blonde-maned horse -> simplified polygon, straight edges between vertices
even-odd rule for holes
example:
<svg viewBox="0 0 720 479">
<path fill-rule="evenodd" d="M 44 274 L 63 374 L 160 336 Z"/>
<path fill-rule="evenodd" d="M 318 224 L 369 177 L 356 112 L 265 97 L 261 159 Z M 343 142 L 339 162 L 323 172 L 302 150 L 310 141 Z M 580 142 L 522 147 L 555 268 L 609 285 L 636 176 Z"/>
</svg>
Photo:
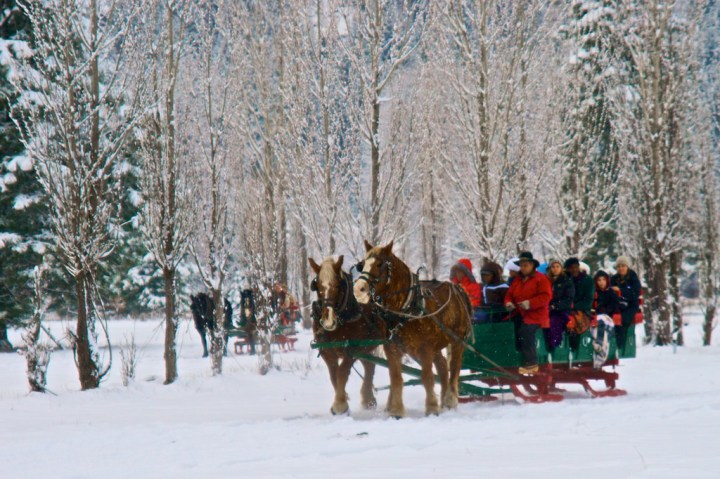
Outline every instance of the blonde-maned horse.
<svg viewBox="0 0 720 479">
<path fill-rule="evenodd" d="M 427 415 L 440 413 L 440 408 L 454 408 L 458 405 L 459 381 L 464 345 L 472 330 L 472 312 L 468 297 L 458 286 L 450 282 L 422 281 L 399 259 L 392 253 L 393 241 L 382 247 L 374 247 L 365 241 L 366 255 L 361 264 L 361 273 L 354 285 L 354 296 L 360 304 L 374 303 L 390 313 L 388 327 L 391 331 L 391 340 L 384 346 L 389 366 L 391 386 L 387 408 L 388 413 L 395 417 L 405 416 L 403 400 L 402 356 L 406 352 L 422 366 L 421 380 L 426 390 L 425 410 Z M 438 402 L 434 387 L 433 363 L 437 371 L 441 386 L 441 405 Z M 448 360 L 443 354 L 443 348 L 448 348 Z"/>
<path fill-rule="evenodd" d="M 342 270 L 343 255 L 335 261 L 332 257 L 325 258 L 319 266 L 311 257 L 309 263 L 316 275 L 310 288 L 317 293 L 318 300 L 313 304 L 313 333 L 317 344 L 345 341 L 384 341 L 387 336 L 387 330 L 383 321 L 372 313 L 372 306 L 358 304 L 353 294 L 352 276 Z M 332 414 L 344 414 L 349 411 L 348 398 L 345 388 L 352 366 L 356 359 L 354 355 L 359 353 L 370 354 L 378 347 L 374 346 L 359 346 L 344 348 L 319 348 L 320 355 L 327 365 L 335 394 L 334 401 L 331 407 Z M 375 408 L 377 404 L 373 391 L 373 378 L 376 364 L 361 359 L 364 369 L 363 381 L 361 388 L 361 404 L 363 408 L 370 409 Z"/>
</svg>

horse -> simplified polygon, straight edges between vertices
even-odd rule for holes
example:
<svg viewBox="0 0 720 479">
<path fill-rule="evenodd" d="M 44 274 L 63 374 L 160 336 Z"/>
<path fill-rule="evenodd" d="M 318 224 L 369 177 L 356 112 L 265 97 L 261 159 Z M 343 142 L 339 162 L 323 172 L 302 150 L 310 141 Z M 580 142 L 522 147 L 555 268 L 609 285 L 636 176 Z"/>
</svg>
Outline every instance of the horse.
<svg viewBox="0 0 720 479">
<path fill-rule="evenodd" d="M 316 344 L 349 340 L 375 340 L 384 341 L 387 336 L 387 330 L 383 321 L 374 314 L 371 306 L 357 304 L 353 292 L 352 276 L 342 270 L 344 256 L 339 256 L 336 262 L 332 257 L 325 258 L 319 266 L 311 257 L 308 261 L 316 276 L 311 283 L 311 290 L 316 292 L 318 300 L 313 303 L 313 334 Z M 348 397 L 345 388 L 352 366 L 356 359 L 354 355 L 360 353 L 371 354 L 378 346 L 357 346 L 344 348 L 320 348 L 320 355 L 326 364 L 335 393 L 334 401 L 330 412 L 334 415 L 349 413 Z M 373 381 L 375 364 L 361 359 L 364 369 L 364 374 L 361 389 L 361 403 L 364 409 L 374 409 L 377 404 L 373 391 Z"/>
<path fill-rule="evenodd" d="M 208 350 L 207 345 L 206 332 L 213 333 L 215 328 L 215 317 L 214 315 L 215 303 L 212 297 L 205 293 L 200 293 L 196 295 L 191 295 L 191 304 L 190 308 L 192 313 L 195 327 L 200 335 L 203 348 L 203 358 L 208 357 Z M 229 301 L 225 297 L 224 302 L 224 320 L 223 322 L 226 333 L 224 337 L 224 347 L 223 354 L 227 356 L 227 340 L 228 342 L 227 330 L 232 328 L 232 320 L 233 308 Z"/>
<path fill-rule="evenodd" d="M 456 285 L 450 282 L 430 281 L 420 281 L 417 275 L 411 272 L 407 265 L 392 253 L 393 241 L 383 247 L 375 247 L 365 241 L 366 255 L 358 266 L 360 274 L 354 285 L 354 295 L 360 304 L 374 303 L 385 313 L 391 333 L 390 340 L 384 347 L 388 362 L 391 385 L 387 408 L 388 413 L 394 417 L 403 417 L 405 413 L 403 398 L 402 357 L 406 352 L 422 366 L 421 379 L 426 391 L 426 415 L 438 415 L 441 407 L 448 409 L 457 408 L 459 392 L 459 379 L 465 341 L 472 333 L 472 309 L 467 295 Z M 437 371 L 441 386 L 441 405 L 438 404 L 434 388 L 433 363 Z M 449 363 L 442 351 L 447 346 Z"/>
</svg>

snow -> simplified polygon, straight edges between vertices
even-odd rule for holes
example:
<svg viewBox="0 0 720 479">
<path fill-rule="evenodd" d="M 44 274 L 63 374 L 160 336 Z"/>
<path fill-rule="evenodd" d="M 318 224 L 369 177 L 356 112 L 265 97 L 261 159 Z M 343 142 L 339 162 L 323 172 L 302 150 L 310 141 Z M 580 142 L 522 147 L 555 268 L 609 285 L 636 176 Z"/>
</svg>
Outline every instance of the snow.
<svg viewBox="0 0 720 479">
<path fill-rule="evenodd" d="M 620 385 L 630 392 L 626 397 L 591 399 L 578 390 L 561 403 L 519 404 L 508 398 L 494 403 L 461 404 L 458 409 L 435 417 L 423 417 L 424 394 L 420 387 L 405 388 L 405 400 L 409 417 L 399 421 L 387 418 L 382 411 L 364 411 L 359 408 L 359 378 L 354 372 L 349 381 L 352 417 L 333 417 L 328 413 L 333 394 L 324 365 L 309 348 L 310 333 L 301 333 L 296 352 L 275 354 L 280 370 L 259 376 L 255 357 L 232 355 L 225 359 L 223 376 L 211 377 L 210 360 L 201 358 L 199 340 L 189 320 L 183 321 L 178 332 L 180 381 L 170 386 L 162 385 L 162 357 L 163 321 L 110 321 L 110 337 L 122 347 L 127 334 L 134 333 L 139 350 L 138 379 L 126 388 L 121 385 L 117 345 L 114 353 L 116 361 L 109 378 L 98 391 L 79 392 L 71 352 L 55 352 L 49 365 L 49 387 L 56 395 L 27 394 L 23 358 L 15 354 L 0 354 L 0 425 L 2 477 L 23 478 L 52 477 L 56 478 L 343 477 L 464 477 L 703 478 L 718 477 L 717 428 L 720 423 L 720 347 L 701 348 L 700 315 L 690 315 L 685 346 L 673 354 L 672 348 L 640 347 L 637 358 L 622 363 Z M 51 331 L 59 338 L 71 322 L 49 321 Z M 380 368 L 375 383 L 387 385 L 387 372 Z M 388 392 L 380 390 L 378 400 L 383 406 Z M 10 340 L 19 344 L 19 331 L 12 331 Z"/>
</svg>

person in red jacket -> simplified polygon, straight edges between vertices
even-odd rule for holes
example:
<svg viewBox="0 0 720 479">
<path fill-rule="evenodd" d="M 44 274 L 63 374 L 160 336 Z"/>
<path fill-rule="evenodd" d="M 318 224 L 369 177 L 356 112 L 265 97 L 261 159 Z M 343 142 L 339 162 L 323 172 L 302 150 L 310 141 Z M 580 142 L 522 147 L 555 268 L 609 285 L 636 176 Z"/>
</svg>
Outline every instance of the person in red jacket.
<svg viewBox="0 0 720 479">
<path fill-rule="evenodd" d="M 482 303 L 481 286 L 476 280 L 472 272 L 472 262 L 467 258 L 461 258 L 451 269 L 450 276 L 452 281 L 456 284 L 460 284 L 469 298 L 474 312 L 474 316 L 478 317 Z"/>
<path fill-rule="evenodd" d="M 505 307 L 510 311 L 516 311 L 520 314 L 516 316 L 516 335 L 519 349 L 523 357 L 524 367 L 519 368 L 519 374 L 535 374 L 538 370 L 538 361 L 535 337 L 538 328 L 550 328 L 549 307 L 552 297 L 552 287 L 548 278 L 537 270 L 539 263 L 530 252 L 522 252 L 519 257 L 520 274 L 512 283 L 505 297 Z"/>
</svg>

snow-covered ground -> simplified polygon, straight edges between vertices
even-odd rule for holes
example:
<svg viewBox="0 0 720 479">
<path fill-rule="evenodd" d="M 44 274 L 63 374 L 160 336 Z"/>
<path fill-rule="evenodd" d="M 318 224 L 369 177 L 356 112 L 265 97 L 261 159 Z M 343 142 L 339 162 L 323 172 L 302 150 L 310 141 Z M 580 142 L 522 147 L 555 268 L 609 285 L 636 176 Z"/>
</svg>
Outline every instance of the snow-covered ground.
<svg viewBox="0 0 720 479">
<path fill-rule="evenodd" d="M 211 377 L 209 359 L 202 359 L 198 335 L 188 321 L 181 324 L 179 340 L 179 381 L 171 386 L 163 386 L 162 329 L 161 321 L 111 321 L 109 330 L 116 352 L 114 369 L 98 391 L 80 392 L 71 352 L 54 352 L 50 365 L 48 386 L 56 395 L 27 394 L 24 358 L 15 354 L 0 354 L 0 478 L 103 478 L 336 477 L 412 478 L 439 477 L 608 478 L 641 477 L 720 478 L 720 347 L 701 348 L 700 316 L 688 315 L 687 346 L 674 353 L 671 348 L 640 347 L 637 359 L 623 362 L 619 387 L 629 390 L 626 397 L 591 399 L 579 390 L 561 403 L 518 404 L 511 399 L 489 403 L 464 404 L 437 417 L 423 417 L 424 393 L 420 387 L 405 388 L 408 419 L 388 419 L 382 411 L 388 392 L 379 391 L 379 411 L 362 411 L 359 405 L 359 377 L 353 373 L 349 386 L 353 408 L 351 417 L 332 417 L 329 412 L 333 394 L 324 364 L 309 347 L 310 334 L 302 334 L 296 352 L 274 355 L 281 369 L 260 377 L 255 357 L 232 355 L 226 359 L 223 376 Z M 118 348 L 132 332 L 141 352 L 136 381 L 126 388 L 121 385 Z M 386 370 L 379 369 L 375 385 L 388 384 Z M 68 323 L 54 322 L 49 327 L 60 336 Z M 22 343 L 16 331 L 11 338 L 16 345 Z"/>
</svg>

